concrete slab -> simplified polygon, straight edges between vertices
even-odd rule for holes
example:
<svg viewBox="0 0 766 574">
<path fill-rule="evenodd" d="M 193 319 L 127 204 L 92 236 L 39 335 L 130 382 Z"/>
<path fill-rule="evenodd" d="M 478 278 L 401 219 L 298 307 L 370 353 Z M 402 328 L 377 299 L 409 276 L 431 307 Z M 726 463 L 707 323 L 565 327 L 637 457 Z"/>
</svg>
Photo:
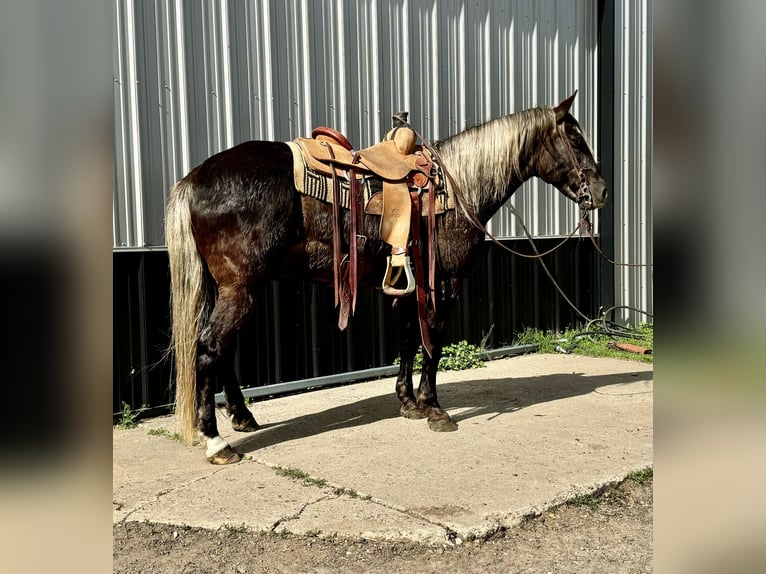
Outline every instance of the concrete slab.
<svg viewBox="0 0 766 574">
<path fill-rule="evenodd" d="M 141 424 L 136 430 L 114 430 L 114 520 L 144 520 L 210 527 L 244 525 L 254 530 L 285 530 L 292 533 L 440 542 L 484 534 L 517 523 L 525 514 L 543 509 L 652 464 L 652 366 L 637 362 L 566 355 L 532 355 L 492 361 L 480 370 L 439 373 L 439 400 L 461 427 L 454 433 L 433 433 L 424 422 L 400 418 L 392 378 L 259 402 L 250 407 L 263 428 L 251 434 L 234 433 L 221 415 L 218 428 L 231 444 L 249 457 L 241 464 L 223 468 L 207 465 L 201 448 L 184 447 L 170 438 L 176 427 L 173 417 L 161 417 Z M 294 468 L 314 478 L 307 483 L 277 474 L 275 468 Z M 149 431 L 165 432 L 166 436 L 149 436 Z"/>
<path fill-rule="evenodd" d="M 290 518 L 299 516 L 306 507 L 326 498 L 329 493 L 320 489 L 303 486 L 298 482 L 278 476 L 271 468 L 247 461 L 235 467 L 231 466 L 222 467 L 202 479 L 179 485 L 136 510 L 131 519 L 173 524 L 183 524 L 215 529 L 220 527 L 233 528 L 246 527 L 251 530 L 266 532 L 276 529 L 280 523 Z"/>
</svg>

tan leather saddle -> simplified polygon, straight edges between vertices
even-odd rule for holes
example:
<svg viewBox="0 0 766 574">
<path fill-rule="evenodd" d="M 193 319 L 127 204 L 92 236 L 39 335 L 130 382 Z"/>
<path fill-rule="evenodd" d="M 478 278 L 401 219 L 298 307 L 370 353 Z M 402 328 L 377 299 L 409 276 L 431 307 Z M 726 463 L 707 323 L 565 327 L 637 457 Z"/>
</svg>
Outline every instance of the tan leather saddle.
<svg viewBox="0 0 766 574">
<path fill-rule="evenodd" d="M 382 285 L 384 293 L 396 297 L 410 295 L 419 284 L 412 272 L 409 246 L 411 234 L 416 270 L 421 263 L 419 230 L 421 216 L 429 218 L 429 284 L 433 292 L 433 235 L 435 214 L 444 211 L 444 206 L 435 193 L 436 172 L 430 153 L 416 144 L 417 138 L 414 130 L 406 125 L 406 113 L 404 122 L 395 117 L 395 124 L 380 143 L 356 152 L 348 139 L 339 132 L 329 127 L 318 127 L 313 130 L 311 138 L 298 138 L 289 143 L 295 156 L 297 148 L 307 169 L 332 179 L 332 202 L 334 206 L 334 269 L 336 305 L 341 304 L 339 328 L 345 328 L 349 314 L 353 314 L 356 300 L 356 271 L 357 251 L 363 247 L 363 240 L 356 232 L 361 226 L 362 213 L 380 215 L 380 234 L 382 239 L 392 247 Z M 350 190 L 348 202 L 351 213 L 351 231 L 349 260 L 350 268 L 344 266 L 346 258 L 340 251 L 340 222 L 341 184 L 348 180 Z M 382 180 L 382 192 L 374 194 L 366 202 L 362 202 L 360 189 L 364 180 L 371 177 Z M 421 201 L 420 194 L 427 192 L 427 200 Z"/>
</svg>

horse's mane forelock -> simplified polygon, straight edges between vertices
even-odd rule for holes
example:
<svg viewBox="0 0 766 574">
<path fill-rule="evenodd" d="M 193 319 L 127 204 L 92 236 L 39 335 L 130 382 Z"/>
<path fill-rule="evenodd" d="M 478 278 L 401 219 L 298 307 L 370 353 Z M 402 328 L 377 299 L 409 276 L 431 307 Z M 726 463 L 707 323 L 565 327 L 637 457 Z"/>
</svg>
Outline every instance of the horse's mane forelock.
<svg viewBox="0 0 766 574">
<path fill-rule="evenodd" d="M 523 150 L 536 143 L 549 130 L 541 129 L 555 125 L 555 113 L 551 107 L 538 107 L 498 118 L 465 130 L 439 143 L 439 153 L 443 161 L 471 206 L 476 209 L 480 203 L 479 194 L 492 193 L 498 200 L 503 198 L 513 178 L 521 180 L 523 172 L 520 163 Z"/>
</svg>

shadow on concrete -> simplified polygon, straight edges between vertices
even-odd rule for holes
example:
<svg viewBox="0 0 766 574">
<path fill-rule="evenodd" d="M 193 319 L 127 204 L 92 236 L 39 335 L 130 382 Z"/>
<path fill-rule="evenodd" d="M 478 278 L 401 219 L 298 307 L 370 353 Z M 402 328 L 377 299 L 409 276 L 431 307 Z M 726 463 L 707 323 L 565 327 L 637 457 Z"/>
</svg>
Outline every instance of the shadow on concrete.
<svg viewBox="0 0 766 574">
<path fill-rule="evenodd" d="M 653 380 L 653 370 L 647 369 L 636 372 L 588 376 L 581 373 L 557 373 L 531 377 L 467 380 L 438 385 L 440 404 L 448 411 L 459 408 L 461 412 L 451 415 L 457 423 L 477 417 L 493 418 L 512 413 L 530 406 L 548 402 L 591 393 L 601 387 Z M 240 452 L 247 453 L 283 442 L 299 439 L 334 430 L 366 425 L 388 419 L 398 418 L 400 405 L 392 387 L 391 394 L 372 397 L 328 409 L 324 411 L 262 426 L 257 432 L 247 435 L 237 435 L 231 438 L 231 445 Z M 402 420 L 402 424 L 425 424 L 425 421 L 410 421 Z M 478 370 L 474 373 L 479 377 L 482 371 Z M 256 403 L 255 410 L 256 421 L 258 416 Z"/>
</svg>

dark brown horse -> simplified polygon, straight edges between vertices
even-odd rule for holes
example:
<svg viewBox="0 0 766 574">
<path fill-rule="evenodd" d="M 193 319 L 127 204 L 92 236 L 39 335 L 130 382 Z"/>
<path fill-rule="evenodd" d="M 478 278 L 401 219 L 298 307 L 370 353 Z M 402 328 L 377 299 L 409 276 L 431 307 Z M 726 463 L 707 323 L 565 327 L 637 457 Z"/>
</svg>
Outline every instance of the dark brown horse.
<svg viewBox="0 0 766 574">
<path fill-rule="evenodd" d="M 233 367 L 235 335 L 252 313 L 257 288 L 284 273 L 330 284 L 333 280 L 333 206 L 298 193 L 294 187 L 292 151 L 283 142 L 249 141 L 210 157 L 176 184 L 169 198 L 166 229 L 172 284 L 172 314 L 177 383 L 176 406 L 185 440 L 192 441 L 199 430 L 206 440 L 208 461 L 218 465 L 240 461 L 240 456 L 219 436 L 214 410 L 214 384 L 217 376 L 223 384 L 234 430 L 254 431 L 259 427 L 245 404 Z M 401 329 L 400 368 L 395 385 L 403 416 L 410 419 L 425 418 L 433 431 L 452 431 L 458 428 L 438 402 L 435 382 L 447 317 L 461 290 L 461 284 L 476 262 L 484 234 L 471 219 L 485 224 L 527 178 L 540 177 L 587 210 L 603 206 L 607 190 L 598 166 L 576 120 L 569 113 L 575 93 L 556 107 L 541 107 L 498 118 L 437 143 L 435 147 L 462 194 L 463 206 L 438 216 L 436 230 L 436 307 L 428 306 L 427 321 L 433 356 L 425 355 L 418 392 L 413 392 L 413 361 L 421 339 L 415 296 L 402 297 L 398 302 Z M 359 284 L 379 284 L 390 249 L 379 237 L 379 216 L 365 215 L 362 233 L 368 237 L 359 258 Z M 348 235 L 348 212 L 344 211 L 345 239 Z M 348 240 L 344 239 L 343 251 L 348 253 Z"/>
</svg>

